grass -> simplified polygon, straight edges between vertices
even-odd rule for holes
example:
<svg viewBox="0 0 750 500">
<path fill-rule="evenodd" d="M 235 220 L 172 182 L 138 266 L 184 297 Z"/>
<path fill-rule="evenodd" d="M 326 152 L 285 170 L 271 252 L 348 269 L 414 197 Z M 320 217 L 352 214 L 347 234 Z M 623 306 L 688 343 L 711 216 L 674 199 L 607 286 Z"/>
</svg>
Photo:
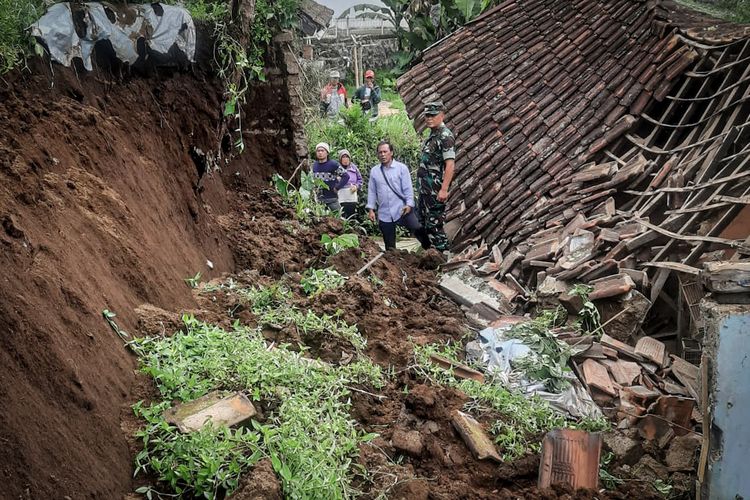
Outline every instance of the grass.
<svg viewBox="0 0 750 500">
<path fill-rule="evenodd" d="M 259 332 L 236 324 L 229 331 L 185 316 L 185 328 L 171 337 L 137 339 L 129 344 L 139 356 L 142 370 L 154 379 L 162 399 L 150 405 L 138 402 L 133 409 L 147 424 L 138 434 L 145 447 L 137 456 L 136 472 L 153 474 L 160 484 L 177 494 L 209 498 L 220 497 L 237 487 L 239 477 L 263 457 L 269 457 L 280 479 L 286 498 L 349 498 L 355 495 L 351 481 L 360 444 L 373 439 L 375 435 L 363 433 L 350 417 L 349 385 L 358 384 L 383 386 L 383 374 L 368 360 L 354 362 L 346 366 L 335 367 L 322 363 L 313 363 L 282 345 L 270 350 Z M 255 402 L 262 401 L 266 408 L 265 422 L 254 422 L 251 429 L 204 429 L 198 433 L 182 434 L 163 420 L 162 413 L 174 401 L 189 401 L 216 389 L 246 392 Z M 266 295 L 268 305 L 275 300 L 274 295 Z"/>
<path fill-rule="evenodd" d="M 267 287 L 254 287 L 236 290 L 240 296 L 251 305 L 251 309 L 261 324 L 282 327 L 286 325 L 293 325 L 305 335 L 328 335 L 348 341 L 357 351 L 363 351 L 366 346 L 366 341 L 359 332 L 356 325 L 349 325 L 339 318 L 340 311 L 334 315 L 323 314 L 319 315 L 311 310 L 301 310 L 291 304 L 292 293 L 284 284 L 277 283 Z"/>
<path fill-rule="evenodd" d="M 314 269 L 310 268 L 304 272 L 300 282 L 301 287 L 306 294 L 310 296 L 316 295 L 326 290 L 330 290 L 340 287 L 345 283 L 347 278 L 339 273 L 334 269 L 330 268 L 322 269 Z"/>
<path fill-rule="evenodd" d="M 41 16 L 44 11 L 44 6 L 42 0 L 0 0 L 0 74 L 4 74 L 16 67 L 24 65 L 27 57 L 34 52 L 34 41 L 29 35 L 26 29 Z"/>
<path fill-rule="evenodd" d="M 716 3 L 701 2 L 696 0 L 676 0 L 677 3 L 707 15 L 724 20 L 739 23 L 750 23 L 750 0 L 723 0 Z"/>
</svg>

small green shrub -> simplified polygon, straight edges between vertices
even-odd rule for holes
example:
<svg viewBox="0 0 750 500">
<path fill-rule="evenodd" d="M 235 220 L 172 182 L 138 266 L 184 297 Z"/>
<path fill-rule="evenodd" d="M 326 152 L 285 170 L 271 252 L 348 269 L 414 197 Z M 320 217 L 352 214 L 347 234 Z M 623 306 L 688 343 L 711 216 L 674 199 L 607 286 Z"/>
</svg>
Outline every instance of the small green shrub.
<svg viewBox="0 0 750 500">
<path fill-rule="evenodd" d="M 359 239 L 357 235 L 352 233 L 348 233 L 333 237 L 327 234 L 323 234 L 321 237 L 321 242 L 326 252 L 330 255 L 335 255 L 349 248 L 359 248 Z"/>
<path fill-rule="evenodd" d="M 325 189 L 326 185 L 323 181 L 314 177 L 312 173 L 302 171 L 300 175 L 300 183 L 299 187 L 295 187 L 288 181 L 278 174 L 273 175 L 272 182 L 275 188 L 287 205 L 291 206 L 295 211 L 295 215 L 297 219 L 303 222 L 310 222 L 311 220 L 331 214 L 330 210 L 323 204 L 318 202 L 314 194 L 316 189 Z"/>
<path fill-rule="evenodd" d="M 334 289 L 342 285 L 346 282 L 346 278 L 340 274 L 334 269 L 329 268 L 325 269 L 314 269 L 310 268 L 304 272 L 300 284 L 304 292 L 308 295 L 313 296 L 326 290 Z"/>
<path fill-rule="evenodd" d="M 27 32 L 27 28 L 39 18 L 44 13 L 44 3 L 40 0 L 0 0 L 0 74 L 6 73 L 12 69 L 23 64 L 27 56 L 33 53 L 34 42 Z"/>
<path fill-rule="evenodd" d="M 351 404 L 349 387 L 360 383 L 382 388 L 384 380 L 380 369 L 368 360 L 359 360 L 345 366 L 336 367 L 323 363 L 312 363 L 299 353 L 280 346 L 270 349 L 258 330 L 247 329 L 236 324 L 230 331 L 185 316 L 185 328 L 171 337 L 137 339 L 129 344 L 139 356 L 142 370 L 153 378 L 161 395 L 161 400 L 149 406 L 139 403 L 134 406 L 134 411 L 145 420 L 145 427 L 137 433 L 144 447 L 136 458 L 136 473 L 149 473 L 178 496 L 192 498 L 224 498 L 236 487 L 238 478 L 261 458 L 268 456 L 281 480 L 285 498 L 322 498 L 341 499 L 355 496 L 352 480 L 360 445 L 377 436 L 364 433 L 350 417 Z M 254 400 L 268 403 L 264 425 L 254 422 L 251 429 L 204 429 L 196 433 L 182 434 L 164 420 L 163 412 L 174 400 L 189 401 L 216 389 L 245 392 Z M 153 489 L 146 487 L 138 490 L 148 495 Z M 268 294 L 276 301 L 279 296 Z"/>
</svg>

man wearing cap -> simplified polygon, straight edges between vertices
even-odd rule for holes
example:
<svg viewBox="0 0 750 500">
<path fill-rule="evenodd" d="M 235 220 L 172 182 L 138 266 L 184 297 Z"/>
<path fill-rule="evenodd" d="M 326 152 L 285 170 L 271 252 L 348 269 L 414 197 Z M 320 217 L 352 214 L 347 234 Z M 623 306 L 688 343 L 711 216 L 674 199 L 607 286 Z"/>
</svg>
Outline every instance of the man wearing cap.
<svg viewBox="0 0 750 500">
<path fill-rule="evenodd" d="M 339 81 L 340 75 L 338 71 L 332 70 L 329 74 L 329 82 L 325 85 L 321 91 L 321 101 L 320 106 L 321 112 L 321 116 L 327 116 L 333 118 L 337 115 L 341 107 L 348 107 L 347 102 L 347 92 L 345 86 Z"/>
<path fill-rule="evenodd" d="M 445 212 L 446 202 L 449 196 L 449 188 L 454 175 L 456 154 L 455 149 L 455 138 L 452 132 L 444 124 L 444 107 L 441 101 L 427 103 L 424 109 L 425 122 L 430 131 L 429 135 L 422 145 L 420 164 L 417 174 L 417 179 L 419 195 L 418 208 L 419 219 L 429 235 L 434 247 L 441 251 L 449 251 L 449 242 L 444 230 Z"/>
<path fill-rule="evenodd" d="M 332 211 L 339 211 L 340 207 L 338 199 L 338 190 L 344 188 L 349 183 L 349 176 L 337 161 L 329 159 L 330 147 L 328 143 L 322 142 L 316 145 L 316 160 L 313 165 L 313 175 L 316 179 L 320 179 L 326 184 L 326 188 L 318 191 L 318 200 L 323 203 Z"/>
<path fill-rule="evenodd" d="M 377 118 L 378 114 L 378 105 L 381 100 L 381 89 L 375 82 L 375 74 L 373 70 L 367 70 L 365 73 L 365 83 L 356 90 L 353 101 L 358 101 L 364 114 L 370 114 L 372 118 Z"/>
<path fill-rule="evenodd" d="M 396 226 L 400 225 L 409 229 L 416 237 L 424 249 L 431 248 L 430 240 L 425 230 L 420 224 L 414 212 L 414 196 L 411 177 L 408 167 L 404 164 L 393 159 L 393 146 L 387 141 L 381 141 L 377 147 L 377 154 L 380 164 L 372 168 L 368 183 L 368 198 L 366 207 L 369 211 L 369 217 L 372 222 L 377 221 L 383 236 L 386 250 L 396 249 Z"/>
</svg>

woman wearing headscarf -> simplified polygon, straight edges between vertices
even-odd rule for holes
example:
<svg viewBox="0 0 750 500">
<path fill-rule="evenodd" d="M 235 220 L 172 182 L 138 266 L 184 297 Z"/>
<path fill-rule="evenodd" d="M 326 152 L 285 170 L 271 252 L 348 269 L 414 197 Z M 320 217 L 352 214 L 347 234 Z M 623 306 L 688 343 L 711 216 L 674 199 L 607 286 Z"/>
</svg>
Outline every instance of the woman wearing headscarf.
<svg viewBox="0 0 750 500">
<path fill-rule="evenodd" d="M 363 179 L 357 165 L 352 162 L 350 151 L 343 149 L 339 151 L 339 163 L 345 170 L 348 175 L 348 181 L 346 186 L 338 191 L 338 199 L 342 209 L 343 217 L 350 218 L 355 216 L 358 199 L 358 193 L 363 183 Z"/>
</svg>

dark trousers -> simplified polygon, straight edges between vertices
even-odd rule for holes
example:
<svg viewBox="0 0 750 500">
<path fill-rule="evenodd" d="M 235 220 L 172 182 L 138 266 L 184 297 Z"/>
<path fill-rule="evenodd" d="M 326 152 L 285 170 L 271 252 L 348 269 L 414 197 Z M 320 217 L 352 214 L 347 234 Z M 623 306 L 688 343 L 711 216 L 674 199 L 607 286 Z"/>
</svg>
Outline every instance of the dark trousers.
<svg viewBox="0 0 750 500">
<path fill-rule="evenodd" d="M 431 245 L 429 237 L 426 231 L 419 222 L 413 208 L 408 214 L 401 217 L 398 221 L 390 222 L 378 221 L 379 227 L 383 236 L 386 250 L 396 249 L 396 226 L 399 225 L 407 228 L 418 240 L 421 244 L 423 249 L 428 249 Z"/>
<path fill-rule="evenodd" d="M 345 218 L 350 218 L 354 216 L 356 212 L 357 204 L 356 202 L 341 202 L 342 213 Z"/>
</svg>

